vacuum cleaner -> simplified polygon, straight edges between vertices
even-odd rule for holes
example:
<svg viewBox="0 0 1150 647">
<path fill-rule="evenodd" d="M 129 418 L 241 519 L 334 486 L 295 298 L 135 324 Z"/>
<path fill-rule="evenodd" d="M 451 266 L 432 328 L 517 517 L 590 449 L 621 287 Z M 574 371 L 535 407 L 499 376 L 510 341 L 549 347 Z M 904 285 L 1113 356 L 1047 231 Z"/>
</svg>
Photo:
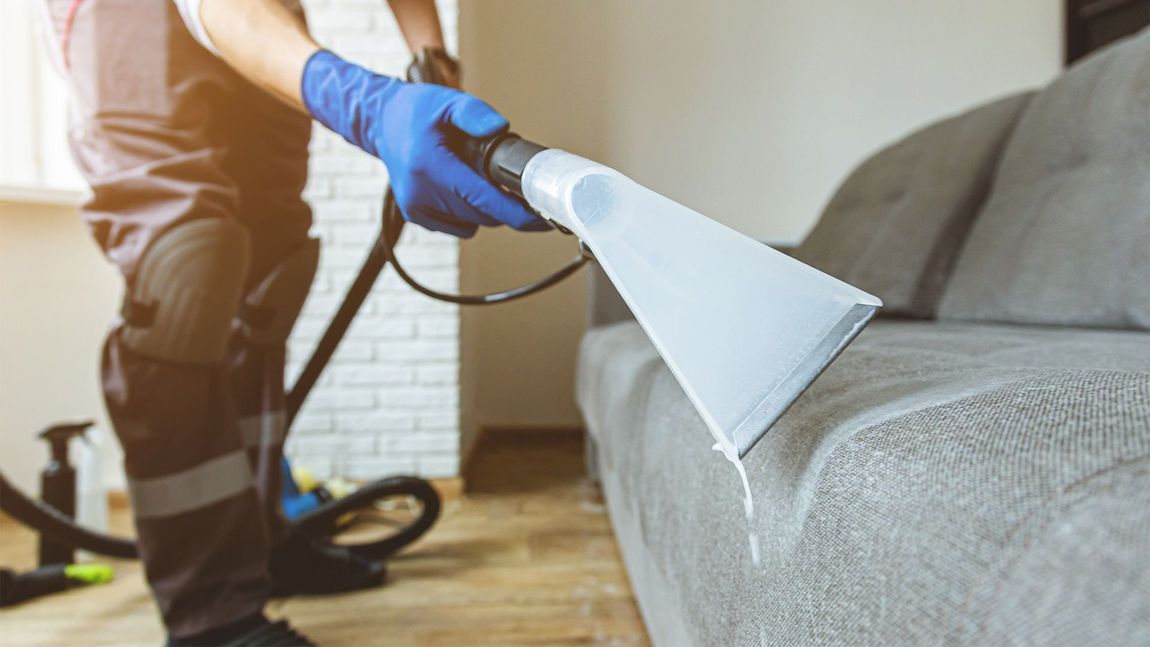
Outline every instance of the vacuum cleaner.
<svg viewBox="0 0 1150 647">
<path fill-rule="evenodd" d="M 740 461 L 783 413 L 856 336 L 881 306 L 881 300 L 804 264 L 642 186 L 613 169 L 570 153 L 531 142 L 511 132 L 481 140 L 463 139 L 455 143 L 455 152 L 485 178 L 521 199 L 560 231 L 578 238 L 580 253 L 567 264 L 541 281 L 490 295 L 448 295 L 421 285 L 405 271 L 394 249 L 405 222 L 389 190 L 385 198 L 379 237 L 286 399 L 289 427 L 326 366 L 383 269 L 389 263 L 406 284 L 432 298 L 465 305 L 486 305 L 518 299 L 556 284 L 594 258 L 621 295 L 714 436 L 716 448 L 734 463 Z M 317 537 L 331 532 L 342 515 L 390 496 L 412 496 L 423 505 L 423 514 L 390 538 L 353 547 L 356 552 L 376 560 L 387 556 L 424 534 L 438 516 L 440 500 L 428 482 L 412 477 L 391 477 L 367 485 L 348 496 L 319 505 L 292 520 L 294 528 Z M 0 474 L 0 508 L 58 542 L 114 557 L 136 557 L 135 542 L 83 529 L 57 510 L 21 495 Z M 425 51 L 408 70 L 412 82 L 437 82 L 436 69 Z"/>
</svg>

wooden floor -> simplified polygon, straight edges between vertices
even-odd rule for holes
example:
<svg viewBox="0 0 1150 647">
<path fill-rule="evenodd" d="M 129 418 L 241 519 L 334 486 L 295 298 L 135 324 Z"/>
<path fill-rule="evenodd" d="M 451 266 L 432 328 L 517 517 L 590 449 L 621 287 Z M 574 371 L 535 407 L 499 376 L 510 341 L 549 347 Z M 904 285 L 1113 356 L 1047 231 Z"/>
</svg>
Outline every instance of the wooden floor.
<svg viewBox="0 0 1150 647">
<path fill-rule="evenodd" d="M 577 435 L 503 432 L 484 437 L 472 465 L 467 494 L 448 504 L 440 522 L 423 540 L 390 562 L 390 582 L 379 590 L 339 596 L 271 602 L 268 615 L 289 617 L 295 626 L 321 645 L 512 645 L 601 644 L 646 645 L 647 639 L 613 538 L 603 501 L 596 487 L 583 476 L 581 440 Z M 117 581 L 101 587 L 74 590 L 0 612 L 0 645 L 160 645 L 164 638 L 137 563 L 117 562 Z M 0 564 L 25 568 L 34 563 L 34 538 L 6 519 L 0 523 Z M 114 514 L 114 524 L 122 530 L 130 524 L 123 511 Z"/>
</svg>

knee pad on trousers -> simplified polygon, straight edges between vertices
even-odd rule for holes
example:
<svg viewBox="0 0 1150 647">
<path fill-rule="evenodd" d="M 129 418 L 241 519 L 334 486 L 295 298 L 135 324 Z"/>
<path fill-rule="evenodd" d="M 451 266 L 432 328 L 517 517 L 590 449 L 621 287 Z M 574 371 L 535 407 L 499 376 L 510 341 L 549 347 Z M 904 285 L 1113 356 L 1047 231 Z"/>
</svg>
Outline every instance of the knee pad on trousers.
<svg viewBox="0 0 1150 647">
<path fill-rule="evenodd" d="M 122 338 L 126 346 L 141 354 L 152 358 L 176 362 L 206 364 L 220 362 L 225 356 L 232 322 L 238 309 L 250 259 L 248 234 L 242 225 L 230 220 L 214 218 L 185 223 L 170 229 L 155 240 L 144 254 L 136 278 L 125 299 Z"/>
<path fill-rule="evenodd" d="M 318 265 L 320 247 L 317 239 L 308 239 L 304 244 L 274 268 L 248 293 L 241 308 L 240 316 L 246 337 L 256 343 L 269 344 L 282 344 L 286 342 L 309 293 Z"/>
</svg>

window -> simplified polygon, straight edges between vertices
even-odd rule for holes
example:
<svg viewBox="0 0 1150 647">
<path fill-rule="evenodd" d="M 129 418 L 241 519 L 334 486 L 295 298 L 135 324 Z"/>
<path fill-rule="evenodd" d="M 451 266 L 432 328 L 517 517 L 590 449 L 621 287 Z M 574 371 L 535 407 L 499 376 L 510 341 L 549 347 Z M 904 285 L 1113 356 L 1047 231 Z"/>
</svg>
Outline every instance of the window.
<svg viewBox="0 0 1150 647">
<path fill-rule="evenodd" d="M 64 82 L 48 59 L 44 40 L 41 36 L 36 14 L 41 8 L 42 0 L 0 0 L 0 132 L 0 190 L 17 193 L 62 191 L 66 193 L 82 189 L 83 182 L 73 164 L 66 143 L 67 115 L 67 94 Z"/>
</svg>

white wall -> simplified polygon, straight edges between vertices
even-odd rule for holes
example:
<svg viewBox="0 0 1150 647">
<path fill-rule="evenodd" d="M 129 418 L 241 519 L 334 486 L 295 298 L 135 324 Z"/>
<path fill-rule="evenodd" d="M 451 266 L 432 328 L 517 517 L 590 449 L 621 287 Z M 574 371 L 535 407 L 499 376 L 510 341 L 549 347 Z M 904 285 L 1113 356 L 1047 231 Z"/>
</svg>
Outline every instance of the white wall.
<svg viewBox="0 0 1150 647">
<path fill-rule="evenodd" d="M 833 190 L 855 164 L 877 148 L 934 119 L 1000 95 L 1043 84 L 1060 71 L 1061 2 L 1054 0 L 813 0 L 808 2 L 661 0 L 461 0 L 461 50 L 469 87 L 509 116 L 515 128 L 527 136 L 607 163 L 646 185 L 756 238 L 794 244 L 804 237 Z M 581 286 L 567 285 L 556 293 L 501 310 L 464 311 L 464 439 L 481 426 L 579 423 L 572 401 L 570 374 L 583 319 Z M 463 284 L 488 288 L 515 276 L 538 276 L 566 256 L 567 244 L 501 232 L 463 247 Z"/>
<path fill-rule="evenodd" d="M 459 340 L 458 308 L 417 295 L 386 271 L 301 414 L 288 441 L 289 454 L 324 477 L 334 474 L 352 478 L 370 478 L 399 473 L 438 477 L 456 476 L 459 465 Z M 315 209 L 316 224 L 313 231 L 323 242 L 320 271 L 290 344 L 289 383 L 295 378 L 376 237 L 386 173 L 383 165 L 318 125 L 314 132 L 309 183 L 305 194 Z M 383 1 L 304 0 L 312 33 L 318 41 L 344 56 L 387 74 L 403 76 L 411 57 L 394 20 Z M 440 289 L 455 290 L 458 282 L 458 243 L 451 237 L 408 228 L 397 252 L 416 276 Z M 449 47 L 454 47 L 457 15 L 454 0 L 437 2 Z"/>
<path fill-rule="evenodd" d="M 933 0 L 824 0 L 808 2 L 633 0 L 612 5 L 606 50 L 597 44 L 607 85 L 600 105 L 609 112 L 606 156 L 633 178 L 761 239 L 799 242 L 810 227 L 833 189 L 862 157 L 915 127 L 987 99 L 1046 82 L 1060 70 L 1061 2 L 1050 0 Z"/>
<path fill-rule="evenodd" d="M 490 102 L 511 119 L 513 128 L 528 137 L 600 159 L 606 151 L 606 122 L 613 112 L 601 102 L 605 83 L 599 46 L 609 46 L 602 27 L 610 3 L 596 2 L 462 0 L 460 4 L 460 44 L 464 86 Z M 505 305 L 462 310 L 462 342 L 463 452 L 465 456 L 481 428 L 512 427 L 542 428 L 579 426 L 581 422 L 572 398 L 575 352 L 583 327 L 583 280 L 579 274 L 543 293 Z M 544 276 L 575 255 L 576 247 L 570 237 L 554 233 L 528 235 L 508 230 L 485 231 L 461 247 L 461 285 L 469 293 L 502 289 Z"/>
<path fill-rule="evenodd" d="M 104 334 L 120 302 L 121 280 L 93 243 L 73 206 L 37 206 L 0 199 L 0 469 L 29 492 L 37 492 L 36 474 L 47 463 L 48 451 L 35 434 L 58 422 L 94 419 L 103 430 L 108 430 L 98 378 L 99 360 Z M 112 449 L 107 453 L 103 473 L 111 485 L 122 487 L 123 481 L 110 433 L 104 439 Z"/>
<path fill-rule="evenodd" d="M 59 60 L 59 49 L 46 47 L 42 21 L 38 19 L 44 4 L 39 0 L 0 1 L 0 87 L 5 88 L 5 98 L 0 104 L 0 186 L 49 186 L 53 188 L 80 189 L 83 183 L 71 162 L 64 127 L 67 90 L 55 72 L 60 63 L 50 59 L 49 54 Z"/>
</svg>

